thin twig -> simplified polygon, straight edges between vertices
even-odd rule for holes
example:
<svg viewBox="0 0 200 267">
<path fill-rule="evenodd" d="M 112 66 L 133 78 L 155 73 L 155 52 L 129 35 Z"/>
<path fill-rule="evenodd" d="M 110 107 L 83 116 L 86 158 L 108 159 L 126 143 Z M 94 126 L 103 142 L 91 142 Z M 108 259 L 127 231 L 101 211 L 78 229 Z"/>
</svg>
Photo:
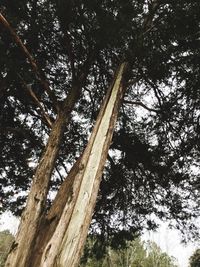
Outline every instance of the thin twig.
<svg viewBox="0 0 200 267">
<path fill-rule="evenodd" d="M 111 162 L 109 163 L 113 166 L 111 167 L 115 167 L 115 165 L 116 165 L 114 161 L 108 152 L 107 159 Z"/>
<path fill-rule="evenodd" d="M 161 100 L 158 94 L 158 90 L 155 84 L 147 78 L 145 74 L 143 74 L 143 77 L 146 82 L 147 83 L 153 88 L 154 94 L 159 104 L 160 108 L 162 108 L 162 105 Z"/>
<path fill-rule="evenodd" d="M 58 168 L 59 167 L 55 167 L 56 171 L 58 174 L 61 182 L 63 182 L 63 177 L 60 172 Z"/>
</svg>

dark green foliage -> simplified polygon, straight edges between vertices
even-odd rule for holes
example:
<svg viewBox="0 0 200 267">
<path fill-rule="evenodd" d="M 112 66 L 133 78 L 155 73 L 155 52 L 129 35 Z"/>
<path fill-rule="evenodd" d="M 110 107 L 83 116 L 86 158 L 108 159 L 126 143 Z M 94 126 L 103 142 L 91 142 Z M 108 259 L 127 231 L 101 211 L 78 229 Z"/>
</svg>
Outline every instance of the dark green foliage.
<svg viewBox="0 0 200 267">
<path fill-rule="evenodd" d="M 200 75 L 199 47 L 200 4 L 198 0 L 157 1 L 156 6 L 149 1 L 126 1 L 122 0 L 112 1 L 63 1 L 35 1 L 21 0 L 17 1 L 1 1 L 0 7 L 2 12 L 14 28 L 36 60 L 42 76 L 47 80 L 58 102 L 62 107 L 62 101 L 71 89 L 81 82 L 82 94 L 71 116 L 70 122 L 66 128 L 50 189 L 55 192 L 68 172 L 70 167 L 83 151 L 95 120 L 103 97 L 111 81 L 115 70 L 122 60 L 129 61 L 129 71 L 126 75 L 126 80 L 129 84 L 116 128 L 102 181 L 97 204 L 92 223 L 92 229 L 100 231 L 108 240 L 113 237 L 113 244 L 117 244 L 116 240 L 121 241 L 131 233 L 136 233 L 144 228 L 153 229 L 157 226 L 151 215 L 153 214 L 161 219 L 175 219 L 177 227 L 196 236 L 195 228 L 190 219 L 199 216 L 199 181 L 200 121 Z M 31 87 L 53 122 L 56 116 L 55 104 L 45 91 L 24 55 L 4 27 L 0 25 L 0 147 L 2 152 L 0 162 L 0 194 L 3 201 L 2 210 L 11 209 L 16 215 L 21 212 L 34 170 L 33 163 L 37 164 L 49 134 L 49 130 L 37 106 L 28 93 L 27 85 Z M 136 84 L 130 84 L 135 78 Z M 134 101 L 132 105 L 125 101 Z M 138 105 L 142 101 L 144 105 Z"/>
<path fill-rule="evenodd" d="M 200 249 L 197 249 L 190 258 L 190 267 L 196 267 L 200 266 Z"/>
</svg>

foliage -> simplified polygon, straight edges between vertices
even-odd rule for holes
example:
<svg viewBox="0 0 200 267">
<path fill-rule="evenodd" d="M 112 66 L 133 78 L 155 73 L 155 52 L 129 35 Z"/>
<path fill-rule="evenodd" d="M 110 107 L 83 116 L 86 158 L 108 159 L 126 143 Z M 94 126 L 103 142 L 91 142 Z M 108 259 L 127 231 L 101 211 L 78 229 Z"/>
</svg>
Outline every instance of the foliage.
<svg viewBox="0 0 200 267">
<path fill-rule="evenodd" d="M 174 259 L 163 252 L 161 250 L 156 243 L 150 241 L 146 242 L 140 240 L 140 237 L 131 241 L 126 242 L 126 246 L 120 249 L 111 249 L 111 247 L 107 247 L 106 252 L 103 257 L 97 259 L 95 256 L 94 245 L 94 240 L 89 239 L 87 244 L 85 250 L 90 250 L 94 253 L 89 255 L 86 261 L 79 266 L 83 267 L 91 267 L 95 266 L 95 267 L 99 266 L 106 267 L 123 267 L 127 266 L 132 267 L 176 267 L 175 262 L 174 264 Z"/>
<path fill-rule="evenodd" d="M 197 249 L 190 258 L 190 267 L 196 267 L 200 266 L 200 249 Z"/>
<path fill-rule="evenodd" d="M 7 230 L 0 232 L 0 266 L 3 267 L 6 259 L 6 257 L 10 249 L 12 243 L 14 239 L 13 235 Z"/>
<path fill-rule="evenodd" d="M 199 47 L 200 4 L 198 0 L 158 1 L 109 1 L 103 0 L 99 1 L 27 0 L 13 1 L 1 1 L 0 9 L 25 44 L 39 66 L 40 76 L 31 67 L 23 53 L 15 43 L 8 31 L 0 24 L 0 146 L 1 150 L 0 169 L 0 195 L 2 203 L 2 211 L 8 209 L 18 215 L 22 212 L 33 174 L 49 135 L 50 130 L 42 115 L 41 110 L 27 91 L 30 86 L 52 121 L 56 119 L 56 104 L 60 107 L 65 96 L 78 84 L 82 87 L 82 93 L 71 115 L 70 124 L 66 126 L 49 191 L 55 193 L 66 176 L 71 166 L 83 151 L 95 120 L 103 97 L 111 81 L 116 67 L 124 60 L 129 61 L 129 71 L 126 75 L 127 89 L 102 180 L 98 200 L 91 227 L 93 231 L 100 231 L 106 240 L 110 238 L 117 242 L 132 233 L 140 231 L 144 228 L 153 229 L 157 227 L 156 223 L 152 218 L 152 214 L 162 219 L 174 219 L 177 228 L 197 237 L 192 219 L 199 215 L 199 176 L 196 171 L 199 167 L 200 122 L 199 117 L 200 104 Z M 41 79 L 47 82 L 51 90 L 51 97 L 44 89 Z"/>
</svg>

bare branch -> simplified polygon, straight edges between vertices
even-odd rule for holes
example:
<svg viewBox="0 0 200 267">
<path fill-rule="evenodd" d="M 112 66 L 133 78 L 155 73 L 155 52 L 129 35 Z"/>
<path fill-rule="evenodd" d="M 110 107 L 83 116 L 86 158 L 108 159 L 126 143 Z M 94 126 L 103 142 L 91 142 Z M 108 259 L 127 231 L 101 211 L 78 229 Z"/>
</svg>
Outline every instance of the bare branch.
<svg viewBox="0 0 200 267">
<path fill-rule="evenodd" d="M 65 181 L 63 179 L 63 177 L 60 172 L 58 168 L 59 167 L 55 167 L 57 173 L 59 177 L 61 182 Z"/>
<path fill-rule="evenodd" d="M 26 47 L 23 43 L 19 36 L 17 35 L 15 31 L 8 22 L 4 16 L 0 13 L 0 22 L 9 32 L 13 38 L 15 42 L 20 48 L 29 62 L 32 68 L 32 69 L 35 73 L 38 80 L 41 84 L 44 89 L 47 93 L 54 106 L 55 106 L 57 111 L 59 110 L 58 105 L 56 97 L 53 92 L 50 88 L 48 83 L 43 77 L 43 75 L 39 69 L 39 68 L 35 60 Z"/>
<path fill-rule="evenodd" d="M 112 167 L 116 167 L 114 166 L 116 165 L 114 161 L 108 152 L 107 158 L 109 161 Z"/>
<path fill-rule="evenodd" d="M 134 105 L 138 105 L 142 107 L 151 112 L 159 113 L 161 111 L 154 109 L 150 108 L 140 101 L 132 101 L 124 100 L 123 103 L 128 104 Z"/>
</svg>

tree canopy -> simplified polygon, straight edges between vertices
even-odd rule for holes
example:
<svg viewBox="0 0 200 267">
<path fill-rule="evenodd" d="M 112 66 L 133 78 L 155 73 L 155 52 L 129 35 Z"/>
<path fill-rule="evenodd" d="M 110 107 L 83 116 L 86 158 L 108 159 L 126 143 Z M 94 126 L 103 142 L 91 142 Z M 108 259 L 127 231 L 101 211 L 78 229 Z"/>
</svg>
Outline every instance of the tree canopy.
<svg viewBox="0 0 200 267">
<path fill-rule="evenodd" d="M 200 54 L 200 4 L 198 0 L 156 1 L 146 0 L 142 1 L 120 0 L 113 1 L 101 0 L 72 1 L 54 0 L 24 0 L 16 1 L 1 1 L 0 8 L 3 15 L 11 25 L 6 28 L 1 17 L 0 30 L 0 143 L 1 150 L 0 167 L 0 193 L 2 204 L 2 211 L 9 209 L 17 215 L 21 214 L 35 168 L 47 141 L 51 126 L 55 119 L 58 110 L 62 108 L 64 98 L 69 94 L 72 87 L 77 91 L 77 100 L 65 130 L 51 183 L 49 202 L 65 178 L 72 165 L 81 154 L 86 144 L 102 100 L 111 81 L 116 68 L 122 61 L 129 62 L 129 69 L 125 77 L 127 88 L 102 180 L 96 208 L 93 217 L 91 229 L 117 239 L 146 228 L 154 229 L 156 225 L 155 217 L 162 219 L 175 219 L 177 228 L 194 235 L 195 227 L 192 219 L 199 215 L 199 199 L 200 103 L 200 62 L 199 58 Z M 29 52 L 24 50 L 16 36 L 24 43 Z"/>
</svg>

